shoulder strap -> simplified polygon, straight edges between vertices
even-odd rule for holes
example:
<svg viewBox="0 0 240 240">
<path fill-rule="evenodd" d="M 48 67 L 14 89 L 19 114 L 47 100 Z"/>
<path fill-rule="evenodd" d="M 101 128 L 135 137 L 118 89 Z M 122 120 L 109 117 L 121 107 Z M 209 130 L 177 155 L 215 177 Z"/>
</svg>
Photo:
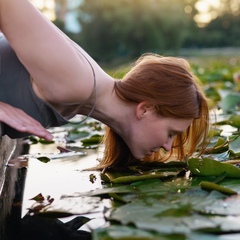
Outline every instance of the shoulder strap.
<svg viewBox="0 0 240 240">
<path fill-rule="evenodd" d="M 91 109 L 91 110 L 87 116 L 82 120 L 78 122 L 67 121 L 72 124 L 80 124 L 86 121 L 91 115 L 95 108 L 96 104 L 96 98 L 97 96 L 96 91 L 97 93 L 96 84 L 96 75 L 93 67 L 91 63 L 87 58 L 75 45 L 76 44 L 72 44 L 72 45 L 86 60 L 89 64 L 92 70 L 93 74 L 94 84 L 93 89 L 89 97 L 82 103 L 80 107 L 92 96 L 93 93 L 95 96 L 94 103 Z"/>
</svg>

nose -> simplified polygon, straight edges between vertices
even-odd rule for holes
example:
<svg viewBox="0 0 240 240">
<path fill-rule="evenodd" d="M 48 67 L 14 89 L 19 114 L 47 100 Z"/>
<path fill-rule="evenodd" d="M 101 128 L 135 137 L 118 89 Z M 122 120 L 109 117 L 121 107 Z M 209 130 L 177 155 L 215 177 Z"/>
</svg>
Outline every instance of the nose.
<svg viewBox="0 0 240 240">
<path fill-rule="evenodd" d="M 172 147 L 173 141 L 173 139 L 168 139 L 162 146 L 162 148 L 166 151 L 170 151 Z"/>
</svg>

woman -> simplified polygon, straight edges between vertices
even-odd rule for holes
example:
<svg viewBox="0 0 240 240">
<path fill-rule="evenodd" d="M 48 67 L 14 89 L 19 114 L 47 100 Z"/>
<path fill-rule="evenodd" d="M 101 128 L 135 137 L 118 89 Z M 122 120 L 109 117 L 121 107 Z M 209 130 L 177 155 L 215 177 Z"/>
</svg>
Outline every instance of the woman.
<svg viewBox="0 0 240 240">
<path fill-rule="evenodd" d="M 134 159 L 166 159 L 173 157 L 182 160 L 187 154 L 191 155 L 206 138 L 209 119 L 207 101 L 193 74 L 189 71 L 189 67 L 186 61 L 182 59 L 152 55 L 143 56 L 121 82 L 107 75 L 85 51 L 74 43 L 49 21 L 26 0 L 0 0 L 0 28 L 4 35 L 0 39 L 1 66 L 0 85 L 0 119 L 3 124 L 3 133 L 13 138 L 25 136 L 22 132 L 39 136 L 49 140 L 53 137 L 44 127 L 63 125 L 76 114 L 89 115 L 109 126 L 105 136 L 106 151 L 101 165 L 105 167 L 122 164 L 127 164 Z"/>
</svg>

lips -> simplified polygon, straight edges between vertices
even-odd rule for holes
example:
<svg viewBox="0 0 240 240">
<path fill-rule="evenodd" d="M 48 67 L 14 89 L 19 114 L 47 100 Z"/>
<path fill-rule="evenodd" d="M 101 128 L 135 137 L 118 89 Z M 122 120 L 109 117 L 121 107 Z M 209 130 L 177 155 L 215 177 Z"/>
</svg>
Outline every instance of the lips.
<svg viewBox="0 0 240 240">
<path fill-rule="evenodd" d="M 146 156 L 152 156 L 153 154 L 158 152 L 159 150 L 159 148 L 155 148 L 157 149 L 151 149 L 150 152 L 146 153 Z"/>
<path fill-rule="evenodd" d="M 148 156 L 152 156 L 153 152 L 151 152 L 146 155 Z"/>
<path fill-rule="evenodd" d="M 157 149 L 152 149 L 151 152 L 155 153 L 159 151 L 160 148 L 155 148 Z"/>
<path fill-rule="evenodd" d="M 146 155 L 150 156 L 155 153 L 157 152 L 152 150 L 150 152 L 146 154 Z"/>
</svg>

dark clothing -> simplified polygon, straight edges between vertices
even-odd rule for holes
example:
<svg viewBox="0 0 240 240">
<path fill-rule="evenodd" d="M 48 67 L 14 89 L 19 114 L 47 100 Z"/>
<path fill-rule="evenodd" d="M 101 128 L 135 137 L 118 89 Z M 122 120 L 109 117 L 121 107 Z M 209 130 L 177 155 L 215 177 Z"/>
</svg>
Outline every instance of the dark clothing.
<svg viewBox="0 0 240 240">
<path fill-rule="evenodd" d="M 68 120 L 62 116 L 49 104 L 40 99 L 34 92 L 31 85 L 30 76 L 27 70 L 21 63 L 3 35 L 0 35 L 0 101 L 11 105 L 24 111 L 39 122 L 45 127 L 59 126 L 68 123 Z M 10 127 L 6 124 L 2 124 L 2 135 L 7 134 L 11 138 L 20 138 L 30 135 L 27 133 L 19 132 Z"/>
</svg>

